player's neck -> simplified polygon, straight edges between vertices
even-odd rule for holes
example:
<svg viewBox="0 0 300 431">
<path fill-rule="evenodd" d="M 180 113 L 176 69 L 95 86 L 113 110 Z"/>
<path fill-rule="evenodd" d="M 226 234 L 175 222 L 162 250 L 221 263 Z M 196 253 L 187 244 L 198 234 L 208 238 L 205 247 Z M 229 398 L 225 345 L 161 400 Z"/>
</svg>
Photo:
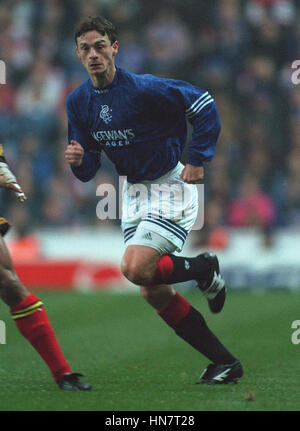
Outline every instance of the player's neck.
<svg viewBox="0 0 300 431">
<path fill-rule="evenodd" d="M 90 75 L 90 78 L 95 88 L 96 87 L 105 87 L 111 83 L 112 83 L 113 80 L 115 76 L 116 70 L 115 65 L 113 68 L 104 72 L 100 74 L 98 74 Z"/>
</svg>

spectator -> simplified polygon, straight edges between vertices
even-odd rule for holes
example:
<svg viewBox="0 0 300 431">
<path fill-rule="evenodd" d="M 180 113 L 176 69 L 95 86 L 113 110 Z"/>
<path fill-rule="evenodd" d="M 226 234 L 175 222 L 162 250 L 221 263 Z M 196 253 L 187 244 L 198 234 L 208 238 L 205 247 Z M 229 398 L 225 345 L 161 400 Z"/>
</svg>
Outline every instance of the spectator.
<svg viewBox="0 0 300 431">
<path fill-rule="evenodd" d="M 171 72 L 172 68 L 176 67 L 177 63 L 186 61 L 191 54 L 192 44 L 191 36 L 186 25 L 180 19 L 174 10 L 168 8 L 166 9 L 161 9 L 152 21 L 148 25 L 145 30 L 146 40 L 146 48 L 148 49 L 151 60 L 151 64 L 152 72 L 171 76 Z"/>
<path fill-rule="evenodd" d="M 266 193 L 262 191 L 256 178 L 251 175 L 245 175 L 242 181 L 239 194 L 232 202 L 229 206 L 228 215 L 228 222 L 231 226 L 240 227 L 247 227 L 251 226 L 264 227 L 269 227 L 273 225 L 276 220 L 276 211 L 274 203 L 271 197 Z"/>
</svg>

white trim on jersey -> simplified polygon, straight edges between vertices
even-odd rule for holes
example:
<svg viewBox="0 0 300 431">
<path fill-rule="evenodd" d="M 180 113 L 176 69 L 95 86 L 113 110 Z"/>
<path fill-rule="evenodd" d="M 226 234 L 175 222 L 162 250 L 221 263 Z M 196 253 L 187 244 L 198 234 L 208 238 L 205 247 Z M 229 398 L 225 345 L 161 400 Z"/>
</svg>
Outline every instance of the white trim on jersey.
<svg viewBox="0 0 300 431">
<path fill-rule="evenodd" d="M 202 96 L 195 101 L 190 107 L 191 108 L 186 109 L 186 118 L 189 119 L 193 118 L 196 115 L 207 105 L 213 102 L 214 102 L 214 100 L 208 92 L 205 92 Z"/>
</svg>

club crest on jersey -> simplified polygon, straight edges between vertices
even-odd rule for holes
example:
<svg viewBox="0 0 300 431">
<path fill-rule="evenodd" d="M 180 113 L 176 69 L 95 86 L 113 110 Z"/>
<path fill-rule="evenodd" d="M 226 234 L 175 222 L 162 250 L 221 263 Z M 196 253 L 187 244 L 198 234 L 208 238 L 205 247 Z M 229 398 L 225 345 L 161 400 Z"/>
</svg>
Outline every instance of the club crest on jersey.
<svg viewBox="0 0 300 431">
<path fill-rule="evenodd" d="M 112 119 L 112 115 L 109 113 L 112 112 L 112 108 L 111 110 L 108 105 L 101 105 L 100 117 L 107 125 Z"/>
</svg>

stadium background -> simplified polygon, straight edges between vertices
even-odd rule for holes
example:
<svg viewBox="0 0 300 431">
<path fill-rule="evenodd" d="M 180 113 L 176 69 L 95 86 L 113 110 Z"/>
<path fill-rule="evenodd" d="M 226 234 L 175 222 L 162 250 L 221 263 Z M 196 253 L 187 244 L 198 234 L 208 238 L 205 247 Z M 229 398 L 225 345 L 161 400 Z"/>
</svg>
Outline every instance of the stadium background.
<svg viewBox="0 0 300 431">
<path fill-rule="evenodd" d="M 203 230 L 192 232 L 187 247 L 188 253 L 209 248 L 218 251 L 229 286 L 234 287 L 262 286 L 299 288 L 300 284 L 300 271 L 298 247 L 300 232 L 300 87 L 292 82 L 292 62 L 300 57 L 300 0 L 217 0 L 210 2 L 196 0 L 144 1 L 140 0 L 48 1 L 21 0 L 0 0 L 0 58 L 5 61 L 7 69 L 6 85 L 0 86 L 0 141 L 4 146 L 7 159 L 28 197 L 26 204 L 20 205 L 12 194 L 5 190 L 0 190 L 0 213 L 15 225 L 7 239 L 18 271 L 24 281 L 31 286 L 98 287 L 124 284 L 117 269 L 123 249 L 119 221 L 99 220 L 96 215 L 96 189 L 99 184 L 110 183 L 118 187 L 118 178 L 111 163 L 103 158 L 102 168 L 93 181 L 83 184 L 74 178 L 64 160 L 64 153 L 67 142 L 67 124 L 64 106 L 66 95 L 87 76 L 74 52 L 74 27 L 84 16 L 101 14 L 112 20 L 119 30 L 120 49 L 116 61 L 117 65 L 137 73 L 150 73 L 189 81 L 211 92 L 217 103 L 222 121 L 222 130 L 214 160 L 205 169 L 205 221 Z"/>
</svg>

